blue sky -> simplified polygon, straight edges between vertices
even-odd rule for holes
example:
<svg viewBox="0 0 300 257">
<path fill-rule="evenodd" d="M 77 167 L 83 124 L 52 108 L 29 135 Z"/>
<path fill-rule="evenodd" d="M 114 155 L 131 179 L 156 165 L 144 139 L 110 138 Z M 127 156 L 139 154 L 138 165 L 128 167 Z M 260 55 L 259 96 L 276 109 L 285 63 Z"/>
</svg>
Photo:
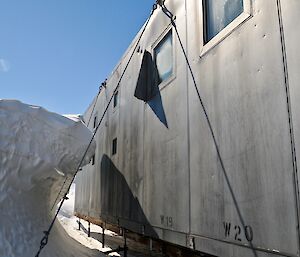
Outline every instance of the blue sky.
<svg viewBox="0 0 300 257">
<path fill-rule="evenodd" d="M 0 99 L 17 99 L 27 103 L 43 106 L 49 110 L 63 114 L 68 113 L 83 113 L 93 98 L 97 94 L 99 85 L 111 72 L 149 15 L 154 0 L 111 0 L 107 1 L 99 0 L 0 0 Z"/>
</svg>

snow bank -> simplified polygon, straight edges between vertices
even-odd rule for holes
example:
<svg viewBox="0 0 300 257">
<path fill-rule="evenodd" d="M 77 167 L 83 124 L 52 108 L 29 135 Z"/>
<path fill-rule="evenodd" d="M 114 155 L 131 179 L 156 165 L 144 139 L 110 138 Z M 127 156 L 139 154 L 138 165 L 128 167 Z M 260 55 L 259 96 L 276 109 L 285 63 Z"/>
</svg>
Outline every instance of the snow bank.
<svg viewBox="0 0 300 257">
<path fill-rule="evenodd" d="M 38 249 L 44 230 L 47 230 L 54 213 L 50 211 L 61 185 L 67 176 L 72 177 L 91 139 L 92 135 L 79 118 L 74 116 L 70 118 L 49 112 L 40 107 L 27 105 L 15 100 L 0 100 L 0 257 L 34 257 Z M 48 244 L 41 253 L 41 257 L 75 257 L 100 256 L 97 252 L 86 249 L 70 238 L 64 230 L 56 223 L 50 235 Z M 84 165 L 88 163 L 95 151 L 94 141 L 84 161 Z"/>
</svg>

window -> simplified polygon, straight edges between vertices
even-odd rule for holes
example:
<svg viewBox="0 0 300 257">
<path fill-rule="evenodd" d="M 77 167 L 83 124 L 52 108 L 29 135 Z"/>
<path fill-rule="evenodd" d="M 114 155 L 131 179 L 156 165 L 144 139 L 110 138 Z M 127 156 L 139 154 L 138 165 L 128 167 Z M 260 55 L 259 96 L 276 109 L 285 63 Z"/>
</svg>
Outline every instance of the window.
<svg viewBox="0 0 300 257">
<path fill-rule="evenodd" d="M 172 75 L 173 71 L 173 48 L 172 31 L 170 31 L 155 48 L 154 50 L 154 54 L 155 64 L 157 68 L 159 79 L 159 84 L 164 81 L 168 79 Z"/>
<path fill-rule="evenodd" d="M 113 106 L 114 108 L 117 107 L 118 103 L 118 98 L 119 94 L 117 90 L 114 95 Z"/>
<path fill-rule="evenodd" d="M 204 20 L 205 18 L 204 25 L 204 42 L 206 43 L 210 41 L 214 37 L 222 30 L 241 14 L 243 13 L 244 9 L 244 0 L 203 0 Z"/>
<path fill-rule="evenodd" d="M 117 152 L 117 138 L 115 138 L 114 140 L 113 138 L 112 145 L 112 155 L 115 155 Z"/>
<path fill-rule="evenodd" d="M 95 116 L 94 119 L 93 128 L 96 128 L 97 126 L 97 116 Z"/>
</svg>

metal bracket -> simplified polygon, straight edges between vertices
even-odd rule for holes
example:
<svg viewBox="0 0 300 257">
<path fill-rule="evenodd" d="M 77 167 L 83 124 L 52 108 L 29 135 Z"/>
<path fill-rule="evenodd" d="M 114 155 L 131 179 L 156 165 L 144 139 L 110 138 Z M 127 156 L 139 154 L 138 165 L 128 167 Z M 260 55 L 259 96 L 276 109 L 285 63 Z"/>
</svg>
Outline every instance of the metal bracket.
<svg viewBox="0 0 300 257">
<path fill-rule="evenodd" d="M 156 0 L 156 4 L 161 6 L 161 8 L 164 4 L 165 0 Z"/>
</svg>

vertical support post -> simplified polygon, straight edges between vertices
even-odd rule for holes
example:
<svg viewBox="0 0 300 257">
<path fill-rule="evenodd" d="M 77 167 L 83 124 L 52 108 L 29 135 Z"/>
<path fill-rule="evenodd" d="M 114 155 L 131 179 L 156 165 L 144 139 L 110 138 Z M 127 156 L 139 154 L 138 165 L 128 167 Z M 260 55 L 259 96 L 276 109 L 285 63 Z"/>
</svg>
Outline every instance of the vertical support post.
<svg viewBox="0 0 300 257">
<path fill-rule="evenodd" d="M 127 253 L 128 249 L 127 244 L 126 231 L 124 228 L 124 257 L 127 257 Z"/>
<path fill-rule="evenodd" d="M 124 248 L 124 257 L 127 257 L 127 251 L 128 249 L 126 245 Z"/>
<path fill-rule="evenodd" d="M 149 250 L 152 251 L 153 249 L 153 242 L 151 238 L 149 240 Z"/>
<path fill-rule="evenodd" d="M 78 222 L 78 229 L 80 232 L 81 226 L 81 219 L 79 217 Z"/>
<path fill-rule="evenodd" d="M 105 229 L 103 225 L 102 226 L 102 246 L 104 249 L 105 245 Z"/>
<path fill-rule="evenodd" d="M 88 237 L 90 237 L 90 232 L 91 234 L 90 227 L 90 222 L 88 222 Z"/>
</svg>

